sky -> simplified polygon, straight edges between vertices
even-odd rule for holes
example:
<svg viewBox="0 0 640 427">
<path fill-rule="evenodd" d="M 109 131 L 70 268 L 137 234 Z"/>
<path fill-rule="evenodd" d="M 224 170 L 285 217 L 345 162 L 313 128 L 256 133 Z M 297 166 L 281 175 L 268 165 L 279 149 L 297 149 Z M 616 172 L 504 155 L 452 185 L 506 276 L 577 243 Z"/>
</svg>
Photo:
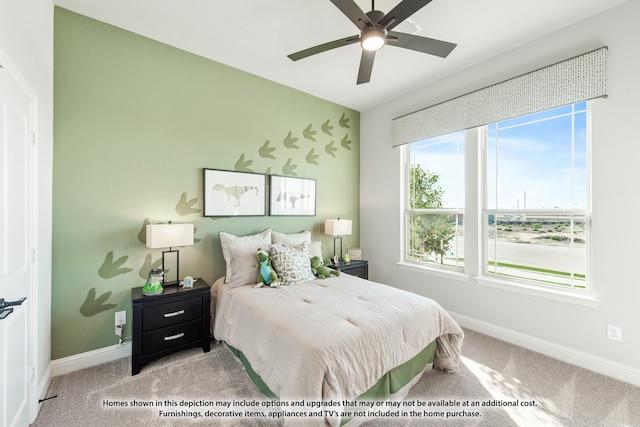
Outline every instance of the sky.
<svg viewBox="0 0 640 427">
<path fill-rule="evenodd" d="M 518 209 L 587 208 L 587 122 L 586 103 L 575 104 L 575 111 L 573 115 L 571 105 L 489 125 L 487 143 L 487 185 L 489 209 Z M 464 198 L 464 131 L 412 144 L 411 163 L 419 163 L 423 169 L 437 173 L 440 177 L 439 183 L 444 190 L 443 205 L 448 208 L 458 208 L 463 206 Z"/>
</svg>

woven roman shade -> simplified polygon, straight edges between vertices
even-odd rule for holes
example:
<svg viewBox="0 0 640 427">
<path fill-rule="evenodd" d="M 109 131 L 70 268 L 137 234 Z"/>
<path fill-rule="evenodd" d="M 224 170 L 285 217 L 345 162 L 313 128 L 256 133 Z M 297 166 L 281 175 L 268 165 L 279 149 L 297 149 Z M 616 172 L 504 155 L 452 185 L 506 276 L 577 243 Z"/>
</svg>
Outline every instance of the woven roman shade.
<svg viewBox="0 0 640 427">
<path fill-rule="evenodd" d="M 583 54 L 510 79 L 417 111 L 397 118 L 393 120 L 393 146 L 397 146 L 516 117 L 600 97 L 606 96 L 606 72 L 607 46 Z"/>
</svg>

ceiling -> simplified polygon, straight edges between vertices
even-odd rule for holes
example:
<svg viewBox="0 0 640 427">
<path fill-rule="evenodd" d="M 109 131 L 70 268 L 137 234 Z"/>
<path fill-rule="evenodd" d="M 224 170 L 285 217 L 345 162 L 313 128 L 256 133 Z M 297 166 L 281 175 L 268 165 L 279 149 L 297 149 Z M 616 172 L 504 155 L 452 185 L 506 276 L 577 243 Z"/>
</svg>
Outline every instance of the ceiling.
<svg viewBox="0 0 640 427">
<path fill-rule="evenodd" d="M 106 1 L 54 0 L 55 5 L 288 86 L 359 111 L 364 111 L 417 87 L 422 86 L 618 4 L 625 0 L 538 0 L 534 2 L 521 0 L 434 0 L 410 17 L 422 30 L 415 34 L 456 43 L 458 47 L 445 59 L 396 47 L 386 46 L 377 53 L 370 83 L 356 85 L 361 49 L 356 43 L 293 62 L 286 55 L 326 42 L 358 34 L 358 28 L 328 0 L 252 0 L 232 1 L 210 0 L 112 0 Z M 375 8 L 386 13 L 397 4 L 399 0 L 377 0 Z M 355 0 L 365 12 L 371 9 L 370 0 Z"/>
</svg>

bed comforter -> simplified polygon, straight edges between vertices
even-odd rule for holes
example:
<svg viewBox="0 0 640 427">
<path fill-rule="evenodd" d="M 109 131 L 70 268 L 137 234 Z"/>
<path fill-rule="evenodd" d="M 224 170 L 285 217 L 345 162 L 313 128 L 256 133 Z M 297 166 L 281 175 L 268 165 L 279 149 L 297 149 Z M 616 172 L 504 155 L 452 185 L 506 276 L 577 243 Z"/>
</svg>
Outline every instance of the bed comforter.
<svg viewBox="0 0 640 427">
<path fill-rule="evenodd" d="M 459 326 L 439 304 L 432 300 L 415 294 L 345 274 L 338 277 L 316 280 L 278 288 L 257 288 L 246 286 L 230 289 L 220 279 L 212 286 L 212 295 L 215 299 L 212 316 L 214 336 L 243 352 L 254 370 L 281 400 L 352 401 L 370 388 L 388 371 L 412 358 L 435 339 L 437 344 L 433 367 L 449 372 L 455 371 L 459 362 L 463 333 Z M 336 425 L 340 420 L 325 420 L 328 424 Z"/>
</svg>

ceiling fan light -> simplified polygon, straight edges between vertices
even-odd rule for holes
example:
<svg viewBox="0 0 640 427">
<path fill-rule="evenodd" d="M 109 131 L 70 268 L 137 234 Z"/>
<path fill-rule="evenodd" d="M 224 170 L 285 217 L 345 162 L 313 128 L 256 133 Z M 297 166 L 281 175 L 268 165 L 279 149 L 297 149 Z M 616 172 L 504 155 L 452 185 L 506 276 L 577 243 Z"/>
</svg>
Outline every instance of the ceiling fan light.
<svg viewBox="0 0 640 427">
<path fill-rule="evenodd" d="M 386 31 L 382 29 L 373 27 L 362 32 L 361 39 L 361 45 L 363 49 L 370 51 L 374 51 L 378 50 L 384 46 L 386 37 Z"/>
</svg>

